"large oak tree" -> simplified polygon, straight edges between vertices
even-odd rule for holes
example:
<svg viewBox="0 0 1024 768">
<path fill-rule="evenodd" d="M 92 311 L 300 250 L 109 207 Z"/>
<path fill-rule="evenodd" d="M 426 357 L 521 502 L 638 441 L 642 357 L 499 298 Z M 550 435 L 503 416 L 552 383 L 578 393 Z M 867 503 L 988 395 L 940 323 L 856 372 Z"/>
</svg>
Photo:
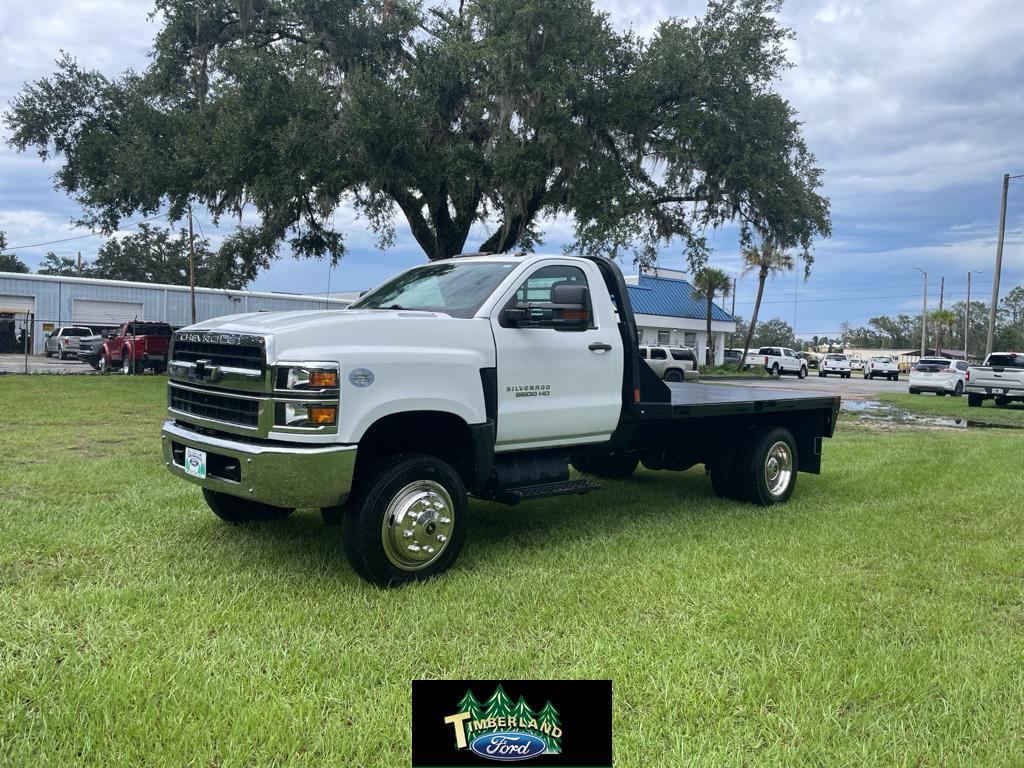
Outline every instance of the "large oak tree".
<svg viewBox="0 0 1024 768">
<path fill-rule="evenodd" d="M 55 176 L 56 186 L 78 198 L 85 223 L 110 230 L 128 215 L 151 214 L 168 206 L 173 220 L 182 218 L 190 202 L 202 203 L 217 217 L 237 216 L 238 228 L 222 247 L 233 255 L 265 262 L 286 239 L 296 254 L 340 258 L 346 247 L 332 215 L 347 200 L 387 245 L 401 215 L 429 259 L 463 252 L 474 223 L 489 225 L 489 236 L 470 247 L 502 252 L 535 244 L 543 217 L 567 213 L 576 224 L 576 249 L 607 254 L 630 253 L 646 262 L 670 242 L 682 242 L 695 269 L 704 264 L 706 228 L 738 219 L 746 243 L 756 236 L 808 252 L 815 238 L 829 233 L 828 201 L 819 194 L 821 176 L 791 107 L 775 90 L 790 32 L 777 23 L 778 0 L 714 0 L 698 20 L 664 20 L 647 39 L 615 30 L 589 0 L 462 0 L 456 5 L 405 0 L 156 0 L 159 27 L 148 68 L 114 77 L 81 68 L 71 56 L 59 59 L 54 75 L 26 86 L 4 115 L 13 147 L 64 158 Z"/>
</svg>

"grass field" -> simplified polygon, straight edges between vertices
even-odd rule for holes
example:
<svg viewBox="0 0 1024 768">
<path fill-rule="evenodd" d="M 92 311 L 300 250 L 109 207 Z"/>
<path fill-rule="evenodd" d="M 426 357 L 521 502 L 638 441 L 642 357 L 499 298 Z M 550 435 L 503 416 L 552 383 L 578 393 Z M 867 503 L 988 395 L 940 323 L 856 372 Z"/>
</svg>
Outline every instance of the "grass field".
<svg viewBox="0 0 1024 768">
<path fill-rule="evenodd" d="M 601 493 L 509 508 L 477 502 L 466 551 L 448 576 L 425 585 L 383 592 L 358 581 L 342 558 L 338 528 L 324 528 L 314 510 L 262 527 L 231 527 L 208 513 L 196 488 L 171 477 L 162 466 L 157 435 L 165 395 L 160 377 L 0 377 L 0 763 L 13 766 L 408 766 L 410 680 L 420 678 L 612 678 L 616 766 L 1020 766 L 1024 760 L 1024 543 L 1018 485 L 1024 436 L 1015 432 L 896 430 L 882 434 L 846 424 L 826 448 L 824 475 L 801 477 L 794 501 L 769 512 L 714 498 L 703 472 L 641 473 L 632 481 L 608 482 Z"/>
<path fill-rule="evenodd" d="M 966 395 L 960 398 L 930 394 L 911 395 L 905 392 L 900 394 L 886 394 L 878 399 L 917 413 L 977 421 L 1020 426 L 1024 427 L 1024 403 L 1015 402 L 1003 407 L 996 407 L 992 400 L 985 401 L 981 408 L 969 408 Z"/>
</svg>

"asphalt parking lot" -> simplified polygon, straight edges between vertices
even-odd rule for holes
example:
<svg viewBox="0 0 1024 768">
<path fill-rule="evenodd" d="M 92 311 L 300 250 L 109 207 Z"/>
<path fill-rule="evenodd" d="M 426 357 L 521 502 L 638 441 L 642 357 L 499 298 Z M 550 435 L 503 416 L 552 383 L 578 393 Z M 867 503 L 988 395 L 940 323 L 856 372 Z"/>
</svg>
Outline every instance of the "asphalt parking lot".
<svg viewBox="0 0 1024 768">
<path fill-rule="evenodd" d="M 854 371 L 850 379 L 844 379 L 834 376 L 822 378 L 813 370 L 806 379 L 801 380 L 793 376 L 783 376 L 779 378 L 762 378 L 742 381 L 744 385 L 803 392 L 836 395 L 852 399 L 867 399 L 881 395 L 897 393 L 903 394 L 907 393 L 908 386 L 906 374 L 902 374 L 899 381 L 890 381 L 880 378 L 865 380 L 859 371 Z M 702 380 L 713 383 L 716 379 L 709 377 Z"/>
<path fill-rule="evenodd" d="M 91 366 L 73 359 L 67 359 L 63 361 L 48 357 L 30 355 L 26 358 L 23 354 L 14 354 L 6 353 L 0 355 L 0 374 L 15 373 L 83 374 L 92 374 L 96 373 Z"/>
</svg>

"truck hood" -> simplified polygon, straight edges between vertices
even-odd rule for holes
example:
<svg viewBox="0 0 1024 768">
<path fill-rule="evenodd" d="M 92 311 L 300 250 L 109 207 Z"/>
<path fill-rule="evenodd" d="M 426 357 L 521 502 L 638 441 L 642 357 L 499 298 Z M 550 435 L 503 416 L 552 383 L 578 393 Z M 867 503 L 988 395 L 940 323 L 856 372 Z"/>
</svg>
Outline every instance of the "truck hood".
<svg viewBox="0 0 1024 768">
<path fill-rule="evenodd" d="M 489 361 L 484 363 L 492 366 L 495 355 L 493 337 L 488 319 L 457 319 L 442 313 L 407 310 L 334 310 L 251 313 L 219 317 L 190 326 L 185 331 L 214 331 L 267 336 L 268 361 L 285 359 L 340 360 L 356 350 L 387 349 L 439 354 L 444 351 L 476 353 Z"/>
<path fill-rule="evenodd" d="M 273 312 L 248 313 L 222 316 L 195 324 L 183 329 L 188 331 L 201 330 L 211 330 L 257 334 L 275 334 L 298 330 L 317 328 L 326 325 L 330 326 L 386 315 L 390 316 L 443 317 L 450 319 L 447 315 L 423 312 L 376 310 L 355 310 L 341 309 L 335 310 Z"/>
</svg>

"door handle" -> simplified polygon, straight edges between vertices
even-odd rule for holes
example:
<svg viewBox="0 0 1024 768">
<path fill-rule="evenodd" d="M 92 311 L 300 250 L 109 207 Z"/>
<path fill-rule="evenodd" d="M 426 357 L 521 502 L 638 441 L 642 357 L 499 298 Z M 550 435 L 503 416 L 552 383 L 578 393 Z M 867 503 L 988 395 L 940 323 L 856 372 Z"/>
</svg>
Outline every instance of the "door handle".
<svg viewBox="0 0 1024 768">
<path fill-rule="evenodd" d="M 588 349 L 592 351 L 612 351 L 612 345 L 606 343 L 600 342 L 596 342 L 589 344 Z"/>
</svg>

